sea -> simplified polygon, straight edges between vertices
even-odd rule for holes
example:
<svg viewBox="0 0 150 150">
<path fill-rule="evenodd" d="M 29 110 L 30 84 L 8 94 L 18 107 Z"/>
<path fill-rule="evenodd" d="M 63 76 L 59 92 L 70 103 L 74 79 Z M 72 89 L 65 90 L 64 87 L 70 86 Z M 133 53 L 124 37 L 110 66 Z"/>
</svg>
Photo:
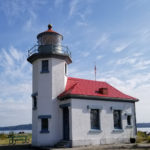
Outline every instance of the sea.
<svg viewBox="0 0 150 150">
<path fill-rule="evenodd" d="M 143 132 L 150 133 L 150 128 L 137 128 L 137 131 L 142 131 Z"/>
<path fill-rule="evenodd" d="M 10 131 L 7 130 L 5 131 L 0 131 L 0 133 L 10 134 L 9 133 L 11 132 L 18 133 L 22 132 L 27 133 L 32 133 L 32 130 L 8 130 Z"/>
</svg>

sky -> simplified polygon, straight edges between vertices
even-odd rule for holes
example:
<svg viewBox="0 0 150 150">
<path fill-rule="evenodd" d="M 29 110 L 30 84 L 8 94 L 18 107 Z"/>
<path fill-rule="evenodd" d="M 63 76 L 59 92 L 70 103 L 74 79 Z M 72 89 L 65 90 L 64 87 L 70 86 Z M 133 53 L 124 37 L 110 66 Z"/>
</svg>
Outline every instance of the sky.
<svg viewBox="0 0 150 150">
<path fill-rule="evenodd" d="M 32 66 L 27 62 L 28 50 L 38 43 L 36 38 L 37 34 L 46 30 L 48 24 L 52 24 L 54 30 L 60 33 L 64 36 L 63 45 L 68 46 L 71 52 L 73 62 L 68 69 L 68 76 L 95 80 L 94 69 L 95 63 L 97 68 L 97 80 L 101 81 L 105 81 L 125 93 L 139 99 L 140 101 L 136 103 L 137 122 L 150 122 L 150 91 L 149 93 L 150 85 L 150 45 L 150 0 L 68 0 L 0 0 L 0 126 L 4 126 L 31 123 L 32 117 L 32 101 L 31 97 L 32 89 Z"/>
</svg>

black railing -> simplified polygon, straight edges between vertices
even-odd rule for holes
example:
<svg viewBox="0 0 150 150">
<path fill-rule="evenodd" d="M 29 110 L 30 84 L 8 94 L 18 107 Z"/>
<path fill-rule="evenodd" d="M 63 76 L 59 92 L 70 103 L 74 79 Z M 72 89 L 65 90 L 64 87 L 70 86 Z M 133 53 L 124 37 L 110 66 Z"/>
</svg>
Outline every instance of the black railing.
<svg viewBox="0 0 150 150">
<path fill-rule="evenodd" d="M 29 50 L 28 51 L 28 57 L 29 57 L 34 54 L 42 52 L 43 51 L 38 50 L 40 49 L 40 46 L 45 46 L 49 47 L 49 52 L 57 52 L 68 55 L 71 57 L 71 53 L 68 47 L 67 46 L 57 45 L 52 44 L 50 45 L 35 45 Z"/>
</svg>

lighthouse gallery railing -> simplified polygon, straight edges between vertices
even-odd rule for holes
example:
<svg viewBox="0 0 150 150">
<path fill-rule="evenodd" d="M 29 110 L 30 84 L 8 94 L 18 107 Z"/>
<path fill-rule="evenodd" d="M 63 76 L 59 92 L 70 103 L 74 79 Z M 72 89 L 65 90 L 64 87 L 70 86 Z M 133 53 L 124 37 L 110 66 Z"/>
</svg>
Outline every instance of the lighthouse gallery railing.
<svg viewBox="0 0 150 150">
<path fill-rule="evenodd" d="M 69 55 L 71 58 L 71 53 L 68 47 L 67 46 L 57 45 L 52 44 L 50 45 L 42 45 L 45 46 L 49 46 L 50 48 L 50 52 L 53 51 L 57 51 L 58 49 L 58 52 Z M 28 51 L 28 57 L 29 57 L 34 54 L 39 53 L 40 53 L 39 50 L 39 46 L 43 46 L 41 45 L 35 45 L 30 49 Z"/>
</svg>

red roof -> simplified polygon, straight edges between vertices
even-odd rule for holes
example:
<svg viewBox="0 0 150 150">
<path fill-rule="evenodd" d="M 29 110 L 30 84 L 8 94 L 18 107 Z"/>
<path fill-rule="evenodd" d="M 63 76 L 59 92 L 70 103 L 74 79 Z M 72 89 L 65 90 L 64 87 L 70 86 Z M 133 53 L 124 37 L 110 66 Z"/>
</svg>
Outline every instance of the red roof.
<svg viewBox="0 0 150 150">
<path fill-rule="evenodd" d="M 53 29 L 52 31 L 52 25 L 48 25 L 48 30 L 45 31 L 38 34 L 37 37 L 37 38 L 42 35 L 46 33 L 53 33 L 63 36 L 57 32 L 56 33 Z"/>
<path fill-rule="evenodd" d="M 47 32 L 51 33 L 55 33 L 60 35 L 60 34 L 51 29 L 49 29 L 41 33 L 47 33 Z"/>
<path fill-rule="evenodd" d="M 59 99 L 63 99 L 68 96 L 82 96 L 91 97 L 91 99 L 95 97 L 98 99 L 99 98 L 106 98 L 123 100 L 130 100 L 137 101 L 139 100 L 135 98 L 125 94 L 121 92 L 107 83 L 106 82 L 98 81 L 83 79 L 68 77 L 67 83 L 66 86 L 65 91 L 58 96 Z M 101 93 L 101 89 L 107 89 L 107 92 Z"/>
</svg>

